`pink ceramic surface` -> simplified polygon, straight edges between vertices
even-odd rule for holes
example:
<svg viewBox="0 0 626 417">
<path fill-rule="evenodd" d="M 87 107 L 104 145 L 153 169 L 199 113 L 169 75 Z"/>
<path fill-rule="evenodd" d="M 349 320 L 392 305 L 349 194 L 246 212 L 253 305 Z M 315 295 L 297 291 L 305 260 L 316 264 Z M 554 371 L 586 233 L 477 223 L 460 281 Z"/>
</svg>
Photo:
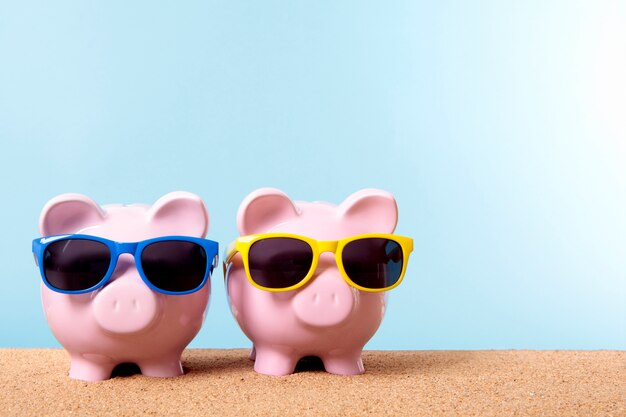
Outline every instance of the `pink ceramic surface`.
<svg viewBox="0 0 626 417">
<path fill-rule="evenodd" d="M 326 371 L 337 374 L 350 375 L 364 373 L 361 357 L 363 346 L 375 333 L 383 318 L 386 302 L 386 294 L 360 291 L 348 285 L 339 273 L 333 253 L 323 253 L 313 279 L 304 287 L 288 292 L 269 292 L 258 289 L 247 281 L 239 253 L 234 257 L 227 273 L 227 287 L 232 313 L 243 331 L 253 343 L 251 358 L 255 359 L 254 370 L 267 375 L 284 375 L 293 373 L 298 360 L 306 356 L 318 356 L 323 362 Z M 271 232 L 285 232 L 307 236 L 320 240 L 335 240 L 363 233 L 393 233 L 397 222 L 397 206 L 392 194 L 371 188 L 356 192 L 339 205 L 317 202 L 294 202 L 280 190 L 265 188 L 253 192 L 242 202 L 238 214 L 238 227 L 241 235 Z"/>
<path fill-rule="evenodd" d="M 69 353 L 71 358 L 70 378 L 90 381 L 108 379 L 117 364 L 128 362 L 136 363 L 144 376 L 171 377 L 183 374 L 180 359 L 183 350 L 200 330 L 210 295 L 210 282 L 198 291 L 187 295 L 167 295 L 154 292 L 144 284 L 137 271 L 132 255 L 122 254 L 119 259 L 113 276 L 105 286 L 93 292 L 82 294 L 65 294 L 54 292 L 41 283 L 41 292 L 44 311 L 52 332 Z M 205 205 L 197 195 L 184 192 L 174 192 L 164 196 L 152 206 L 140 205 L 109 205 L 101 207 L 88 197 L 78 194 L 63 194 L 46 203 L 40 218 L 40 229 L 42 236 L 71 233 L 89 234 L 121 242 L 134 242 L 165 235 L 205 236 L 208 229 L 209 219 Z"/>
</svg>

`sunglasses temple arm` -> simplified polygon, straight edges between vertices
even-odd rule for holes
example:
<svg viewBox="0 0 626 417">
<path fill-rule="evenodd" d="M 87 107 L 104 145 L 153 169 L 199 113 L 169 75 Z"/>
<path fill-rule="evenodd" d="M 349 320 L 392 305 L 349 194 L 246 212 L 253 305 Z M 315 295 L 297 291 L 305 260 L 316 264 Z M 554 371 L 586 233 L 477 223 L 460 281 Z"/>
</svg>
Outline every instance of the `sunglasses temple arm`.
<svg viewBox="0 0 626 417">
<path fill-rule="evenodd" d="M 38 263 L 38 256 L 41 251 L 42 247 L 42 245 L 38 238 L 32 241 L 32 251 L 36 267 L 37 266 L 39 266 Z"/>
<path fill-rule="evenodd" d="M 225 249 L 223 258 L 225 264 L 229 262 L 236 252 L 236 241 L 232 241 Z"/>
</svg>

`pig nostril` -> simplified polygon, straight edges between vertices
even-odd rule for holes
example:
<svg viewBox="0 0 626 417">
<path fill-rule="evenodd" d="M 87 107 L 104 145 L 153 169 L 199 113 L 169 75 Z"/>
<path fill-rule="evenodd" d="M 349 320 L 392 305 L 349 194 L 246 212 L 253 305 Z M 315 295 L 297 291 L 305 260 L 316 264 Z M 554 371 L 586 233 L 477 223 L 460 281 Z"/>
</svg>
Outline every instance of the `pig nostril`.
<svg viewBox="0 0 626 417">
<path fill-rule="evenodd" d="M 313 297 L 313 300 L 314 304 L 317 304 L 319 300 L 319 294 L 317 293 L 315 293 Z"/>
<path fill-rule="evenodd" d="M 133 307 L 134 310 L 138 310 L 138 303 L 136 299 L 133 299 L 132 303 Z"/>
<path fill-rule="evenodd" d="M 119 307 L 119 302 L 118 300 L 114 300 L 113 303 L 113 309 L 114 311 L 118 311 Z"/>
<path fill-rule="evenodd" d="M 332 296 L 333 303 L 336 305 L 338 304 L 338 299 L 337 294 L 333 293 Z"/>
</svg>

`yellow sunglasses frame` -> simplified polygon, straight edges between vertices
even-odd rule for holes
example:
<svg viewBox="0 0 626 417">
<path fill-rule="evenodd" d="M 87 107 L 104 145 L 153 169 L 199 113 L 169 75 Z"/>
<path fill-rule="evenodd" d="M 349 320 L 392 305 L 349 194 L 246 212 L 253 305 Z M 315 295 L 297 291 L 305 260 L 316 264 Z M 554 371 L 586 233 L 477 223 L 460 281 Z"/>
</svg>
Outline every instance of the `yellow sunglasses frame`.
<svg viewBox="0 0 626 417">
<path fill-rule="evenodd" d="M 384 234 L 374 233 L 357 235 L 334 241 L 321 241 L 304 236 L 285 233 L 265 233 L 243 236 L 239 237 L 226 248 L 224 259 L 224 271 L 237 252 L 241 254 L 245 272 L 248 280 L 253 286 L 261 290 L 272 292 L 284 292 L 297 289 L 307 284 L 313 276 L 317 268 L 321 254 L 327 252 L 334 252 L 337 266 L 344 280 L 351 286 L 362 291 L 371 292 L 381 292 L 390 290 L 398 286 L 403 280 L 408 263 L 409 256 L 413 249 L 413 238 L 390 234 Z M 310 270 L 302 280 L 293 286 L 278 289 L 265 287 L 256 283 L 251 276 L 249 266 L 249 251 L 253 244 L 261 240 L 271 238 L 290 238 L 302 241 L 308 244 L 313 252 L 313 258 Z M 347 244 L 365 238 L 380 238 L 392 240 L 401 246 L 403 253 L 403 266 L 398 280 L 391 286 L 379 289 L 372 289 L 363 287 L 353 282 L 345 271 L 341 255 L 343 250 Z"/>
</svg>

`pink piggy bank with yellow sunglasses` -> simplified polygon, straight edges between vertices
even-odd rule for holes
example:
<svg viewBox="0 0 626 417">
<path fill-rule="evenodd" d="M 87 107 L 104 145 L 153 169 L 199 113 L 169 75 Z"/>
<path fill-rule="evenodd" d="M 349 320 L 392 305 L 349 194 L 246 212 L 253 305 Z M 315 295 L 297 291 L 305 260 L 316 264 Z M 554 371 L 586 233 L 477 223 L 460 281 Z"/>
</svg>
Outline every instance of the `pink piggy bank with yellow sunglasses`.
<svg viewBox="0 0 626 417">
<path fill-rule="evenodd" d="M 41 294 L 45 315 L 53 334 L 69 353 L 71 362 L 69 376 L 74 379 L 93 381 L 108 379 L 117 364 L 134 362 L 145 376 L 171 377 L 183 374 L 180 358 L 184 349 L 200 330 L 210 295 L 210 275 L 216 265 L 218 249 L 217 243 L 203 238 L 208 230 L 209 218 L 205 205 L 197 195 L 184 192 L 174 192 L 164 196 L 151 206 L 137 204 L 100 206 L 88 197 L 78 194 L 64 194 L 49 200 L 40 215 L 40 230 L 43 236 L 33 241 L 33 252 L 42 277 Z"/>
<path fill-rule="evenodd" d="M 361 374 L 365 371 L 361 357 L 364 345 L 375 333 L 382 321 L 386 304 L 385 292 L 399 285 L 403 278 L 413 243 L 410 238 L 392 234 L 397 224 L 397 205 L 391 193 L 368 188 L 354 193 L 338 206 L 320 202 L 295 202 L 279 189 L 264 188 L 251 193 L 241 204 L 237 219 L 240 237 L 227 248 L 224 263 L 226 283 L 232 313 L 242 330 L 253 343 L 251 358 L 255 360 L 255 372 L 271 375 L 285 375 L 293 373 L 299 360 L 304 357 L 315 356 L 320 358 L 327 372 L 343 375 Z"/>
</svg>

